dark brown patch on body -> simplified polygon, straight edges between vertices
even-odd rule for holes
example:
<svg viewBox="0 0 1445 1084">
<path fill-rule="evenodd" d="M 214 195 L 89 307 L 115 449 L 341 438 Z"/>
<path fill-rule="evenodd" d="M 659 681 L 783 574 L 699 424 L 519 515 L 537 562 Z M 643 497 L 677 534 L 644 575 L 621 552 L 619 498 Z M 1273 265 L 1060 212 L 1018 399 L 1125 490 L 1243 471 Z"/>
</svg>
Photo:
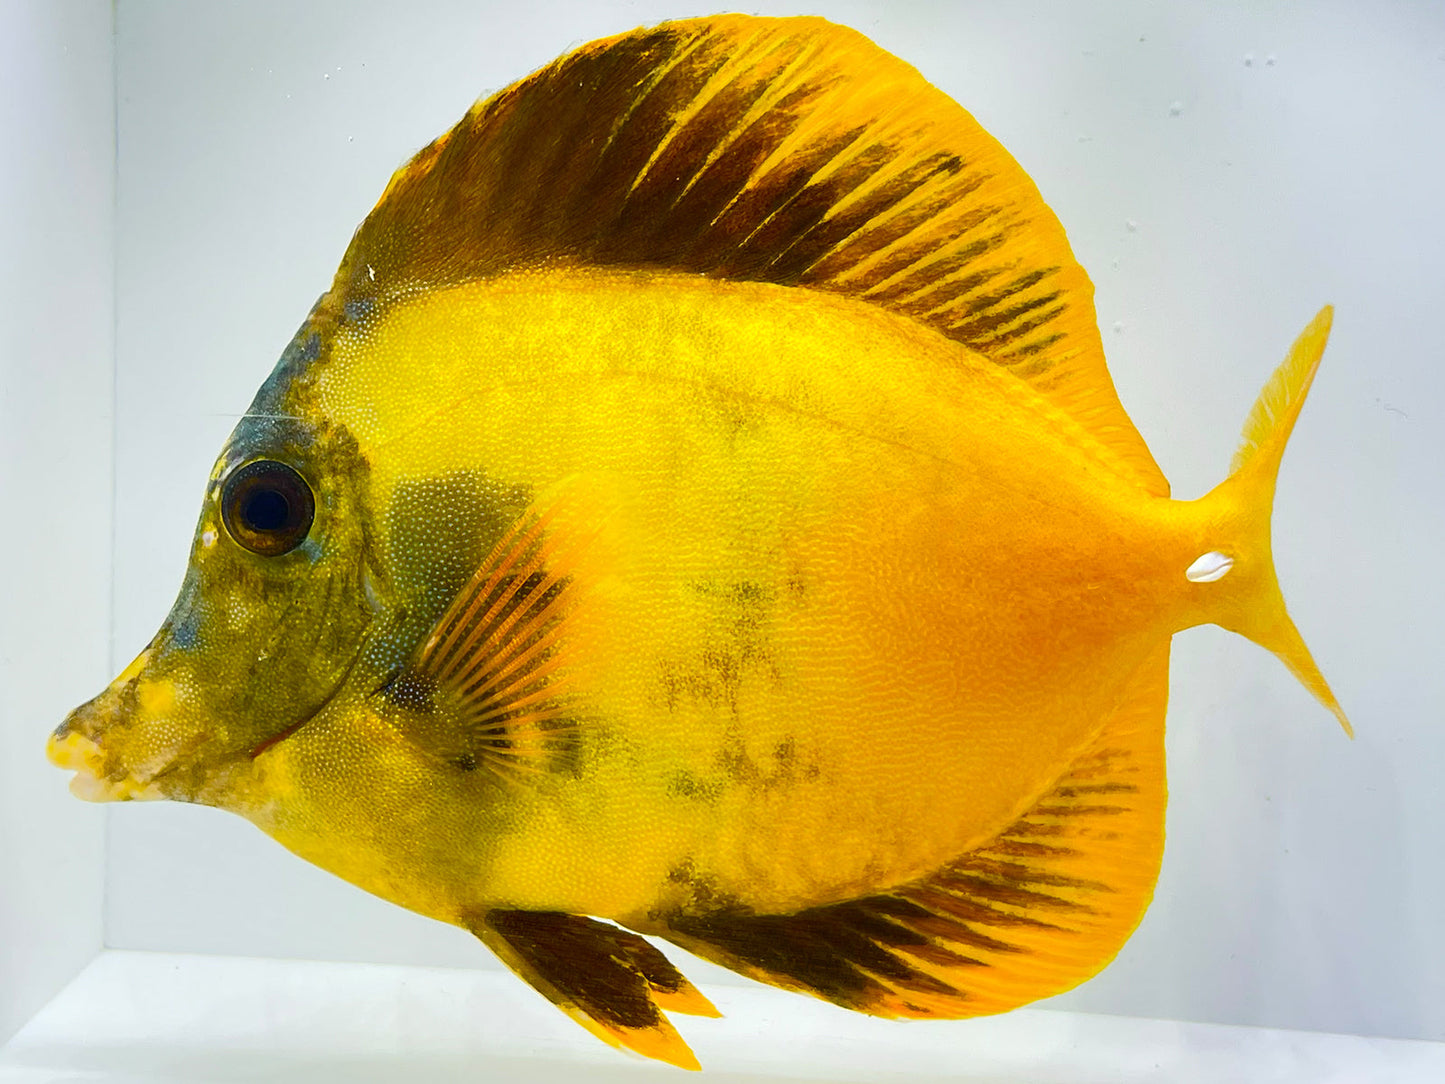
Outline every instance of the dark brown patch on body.
<svg viewBox="0 0 1445 1084">
<path fill-rule="evenodd" d="M 755 757 L 749 753 L 741 734 L 733 732 L 718 755 L 718 769 L 732 785 L 743 787 L 755 793 L 762 793 L 789 786 L 801 781 L 811 782 L 821 777 L 821 769 L 815 761 L 801 753 L 794 737 L 786 736 L 778 742 L 765 755 Z"/>
<path fill-rule="evenodd" d="M 693 657 L 668 659 L 660 664 L 659 680 L 665 709 L 674 711 L 684 704 L 700 705 L 713 710 L 723 709 L 736 716 L 743 683 L 749 679 L 776 682 L 782 677 L 771 649 L 769 628 L 776 603 L 776 591 L 752 581 L 721 582 L 706 580 L 691 584 L 692 593 L 708 602 L 707 635 L 704 645 Z"/>
<path fill-rule="evenodd" d="M 694 773 L 686 770 L 679 770 L 668 776 L 667 793 L 672 797 L 704 802 L 715 802 L 722 795 L 724 788 L 720 782 L 699 779 Z"/>
<path fill-rule="evenodd" d="M 797 762 L 797 752 L 796 739 L 789 736 L 775 744 L 771 754 L 781 769 L 790 771 Z"/>
<path fill-rule="evenodd" d="M 667 875 L 667 884 L 685 889 L 685 902 L 681 905 L 680 910 L 692 913 L 702 914 L 739 909 L 741 905 L 734 894 L 721 890 L 714 878 L 701 872 L 693 858 L 687 857 L 670 869 Z M 661 912 L 654 912 L 653 918 L 663 917 Z M 679 909 L 674 907 L 672 913 Z"/>
</svg>

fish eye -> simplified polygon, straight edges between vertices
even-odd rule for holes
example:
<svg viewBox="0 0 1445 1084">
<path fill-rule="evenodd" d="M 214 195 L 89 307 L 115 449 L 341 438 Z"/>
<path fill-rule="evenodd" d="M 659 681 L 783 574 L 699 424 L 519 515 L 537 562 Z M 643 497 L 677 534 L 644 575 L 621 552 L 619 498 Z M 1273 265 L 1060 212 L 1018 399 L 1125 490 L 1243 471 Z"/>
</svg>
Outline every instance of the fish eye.
<svg viewBox="0 0 1445 1084">
<path fill-rule="evenodd" d="M 314 518 L 314 497 L 308 484 L 295 469 L 279 461 L 259 460 L 245 465 L 233 473 L 225 483 L 221 497 L 222 519 L 229 534 L 243 548 L 263 556 L 279 556 L 297 547 L 307 537 Z"/>
</svg>

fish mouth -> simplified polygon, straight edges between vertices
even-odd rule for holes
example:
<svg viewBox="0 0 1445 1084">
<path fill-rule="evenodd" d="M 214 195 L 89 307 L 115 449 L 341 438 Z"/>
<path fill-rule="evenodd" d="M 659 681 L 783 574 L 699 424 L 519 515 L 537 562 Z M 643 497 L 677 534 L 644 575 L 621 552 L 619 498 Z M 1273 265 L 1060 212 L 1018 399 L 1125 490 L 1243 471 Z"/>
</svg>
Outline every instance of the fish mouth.
<svg viewBox="0 0 1445 1084">
<path fill-rule="evenodd" d="M 69 785 L 70 792 L 81 800 L 96 802 L 158 800 L 165 797 L 152 779 L 141 779 L 130 773 L 116 773 L 107 767 L 108 758 L 101 745 L 84 731 L 84 715 L 92 705 L 88 704 L 75 710 L 48 738 L 45 755 L 58 768 L 76 772 Z"/>
</svg>

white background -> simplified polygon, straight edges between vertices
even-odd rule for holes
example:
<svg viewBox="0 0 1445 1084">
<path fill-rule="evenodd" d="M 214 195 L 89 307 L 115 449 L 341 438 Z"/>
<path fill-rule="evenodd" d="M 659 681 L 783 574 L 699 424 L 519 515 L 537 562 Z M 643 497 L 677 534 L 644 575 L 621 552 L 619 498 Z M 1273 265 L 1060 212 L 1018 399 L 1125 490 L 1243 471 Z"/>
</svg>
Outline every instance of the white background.
<svg viewBox="0 0 1445 1084">
<path fill-rule="evenodd" d="M 1104 975 L 1054 1003 L 1089 1011 L 1445 1039 L 1445 872 L 1439 860 L 1445 815 L 1441 538 L 1445 536 L 1445 358 L 1438 331 L 1445 229 L 1437 194 L 1445 158 L 1445 8 L 1433 3 L 1196 4 L 1062 0 L 1056 3 L 810 4 L 909 60 L 976 115 L 1032 173 L 1097 284 L 1100 321 L 1120 396 L 1181 497 L 1198 496 L 1222 477 L 1246 411 L 1272 367 L 1321 302 L 1337 304 L 1336 333 L 1282 471 L 1276 515 L 1276 559 L 1290 608 L 1360 734 L 1353 744 L 1270 656 L 1216 629 L 1194 630 L 1176 640 L 1170 727 L 1170 837 L 1156 901 L 1139 932 Z M 173 4 L 120 0 L 117 12 L 117 194 L 113 669 L 148 641 L 177 588 L 205 477 L 221 443 L 316 296 L 393 168 L 459 117 L 469 103 L 588 39 L 694 9 L 659 3 L 514 4 L 446 3 Z M 241 821 L 207 809 L 142 804 L 109 809 L 104 938 L 113 947 L 494 967 L 470 936 L 397 910 L 299 862 Z M 99 615 L 111 602 L 59 543 L 104 533 L 108 501 L 60 475 L 37 532 L 57 542 L 6 562 L 6 612 L 26 614 L 24 650 L 39 661 L 70 657 L 73 645 L 44 585 L 61 581 Z M 15 469 L 12 449 L 49 449 L 56 464 L 97 432 L 82 404 L 109 395 L 109 370 L 76 370 L 76 414 L 64 428 L 8 429 L 22 399 L 6 398 L 7 481 Z M 53 713 L 96 692 L 104 678 L 63 667 L 45 671 L 45 695 L 26 709 Z M 44 771 L 22 757 L 59 718 L 4 718 L 9 773 Z M 38 816 L 0 825 L 42 851 L 61 831 Z M 46 788 L 47 814 L 64 782 L 56 772 Z M 54 306 L 67 285 L 37 285 Z M 761 13 L 797 13 L 800 7 L 758 3 Z"/>
<path fill-rule="evenodd" d="M 81 694 L 109 680 L 112 471 L 114 108 L 110 11 L 103 3 L 40 4 L 0 0 L 0 1042 L 100 949 L 104 827 L 98 811 L 71 800 L 43 759 L 44 736 Z"/>
</svg>

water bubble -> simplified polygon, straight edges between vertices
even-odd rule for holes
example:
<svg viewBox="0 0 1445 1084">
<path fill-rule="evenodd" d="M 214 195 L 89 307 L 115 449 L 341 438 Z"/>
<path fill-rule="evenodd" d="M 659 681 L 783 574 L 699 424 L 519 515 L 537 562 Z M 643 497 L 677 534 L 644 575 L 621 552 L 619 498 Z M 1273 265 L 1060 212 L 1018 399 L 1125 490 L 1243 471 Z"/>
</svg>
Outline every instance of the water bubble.
<svg viewBox="0 0 1445 1084">
<path fill-rule="evenodd" d="M 1125 223 L 1126 229 L 1130 232 L 1137 232 L 1138 228 L 1138 222 L 1132 219 L 1128 219 Z"/>
<path fill-rule="evenodd" d="M 1176 100 L 1169 105 L 1169 116 L 1177 116 L 1181 115 L 1184 109 L 1184 105 L 1182 101 Z"/>
<path fill-rule="evenodd" d="M 1251 53 L 1246 53 L 1243 57 L 1243 64 L 1247 67 L 1253 66 L 1255 59 L 1254 55 Z"/>
<path fill-rule="evenodd" d="M 1274 66 L 1276 62 L 1276 58 L 1275 54 L 1271 53 L 1266 58 L 1265 62 L 1266 66 Z"/>
<path fill-rule="evenodd" d="M 1123 333 L 1125 329 L 1125 325 L 1123 321 L 1114 321 L 1112 325 L 1112 329 L 1114 333 L 1119 334 Z"/>
</svg>

